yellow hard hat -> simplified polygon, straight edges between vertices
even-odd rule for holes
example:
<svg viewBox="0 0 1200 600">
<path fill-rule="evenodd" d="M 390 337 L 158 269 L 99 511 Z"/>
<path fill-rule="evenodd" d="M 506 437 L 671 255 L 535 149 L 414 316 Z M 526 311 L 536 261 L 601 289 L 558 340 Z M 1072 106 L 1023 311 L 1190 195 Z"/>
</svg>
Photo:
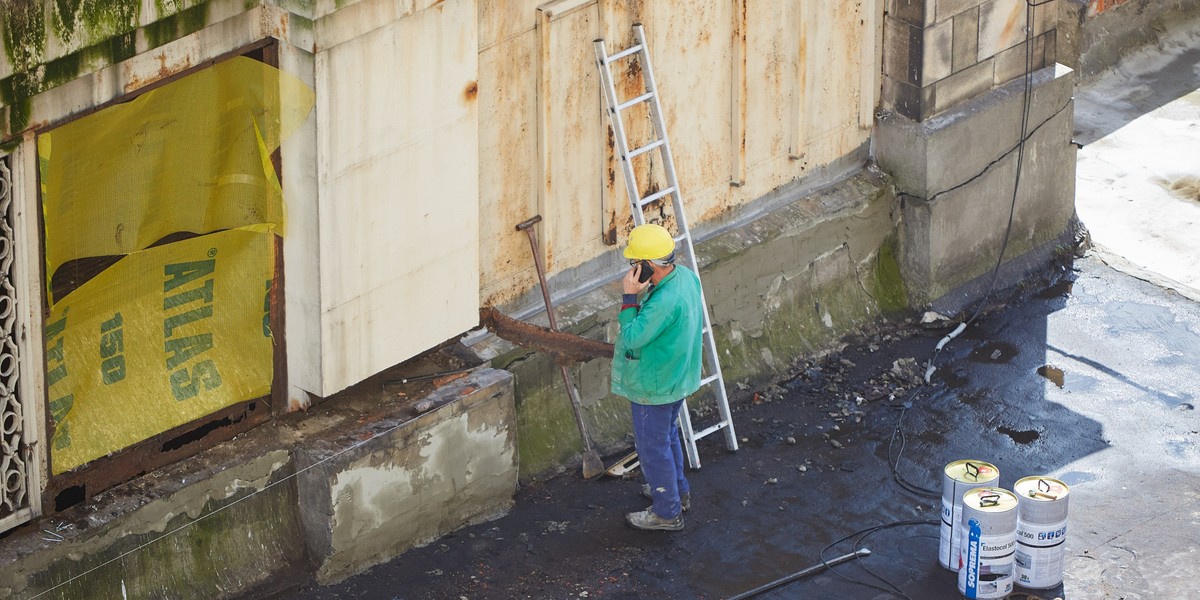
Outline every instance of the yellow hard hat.
<svg viewBox="0 0 1200 600">
<path fill-rule="evenodd" d="M 657 260 L 671 255 L 675 249 L 675 243 L 669 231 L 658 224 L 644 224 L 636 227 L 631 231 L 628 244 L 624 251 L 625 258 L 639 260 Z"/>
</svg>

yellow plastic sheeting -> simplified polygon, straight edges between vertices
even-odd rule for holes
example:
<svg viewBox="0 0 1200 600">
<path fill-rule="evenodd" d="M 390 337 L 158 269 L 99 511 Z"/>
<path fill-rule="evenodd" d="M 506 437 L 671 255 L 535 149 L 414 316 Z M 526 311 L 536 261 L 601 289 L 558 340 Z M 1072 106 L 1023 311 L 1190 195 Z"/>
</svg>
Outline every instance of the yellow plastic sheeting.
<svg viewBox="0 0 1200 600">
<path fill-rule="evenodd" d="M 119 104 L 42 134 L 38 137 L 46 234 L 47 282 L 65 262 L 81 258 L 125 254 L 144 249 L 174 232 L 206 233 L 254 224 L 273 226 L 281 233 L 284 219 L 280 185 L 270 161 L 271 152 L 307 118 L 314 101 L 313 91 L 298 79 L 251 58 L 239 57 L 215 65 Z"/>
<path fill-rule="evenodd" d="M 52 471 L 56 475 L 238 402 L 269 394 L 272 382 L 273 344 L 269 328 L 267 295 L 273 273 L 273 234 L 242 229 L 202 236 L 130 254 L 61 300 L 52 310 L 46 325 L 47 380 L 52 418 L 57 424 L 52 442 Z"/>
</svg>

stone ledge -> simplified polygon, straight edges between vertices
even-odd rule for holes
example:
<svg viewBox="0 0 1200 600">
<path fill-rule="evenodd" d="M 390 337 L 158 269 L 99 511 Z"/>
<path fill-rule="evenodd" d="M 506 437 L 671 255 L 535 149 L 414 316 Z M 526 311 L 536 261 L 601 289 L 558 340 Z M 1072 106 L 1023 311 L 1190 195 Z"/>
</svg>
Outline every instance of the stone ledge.
<svg viewBox="0 0 1200 600">
<path fill-rule="evenodd" d="M 273 584 L 311 578 L 314 570 L 324 583 L 348 576 L 457 528 L 502 515 L 511 506 L 518 476 L 511 374 L 482 367 L 430 392 L 439 408 L 412 418 L 411 404 L 377 389 L 359 388 L 305 412 L 286 415 L 195 456 L 105 492 L 84 504 L 15 529 L 0 544 L 0 598 L 31 598 L 58 586 L 47 598 L 237 598 L 251 590 L 265 594 L 273 590 Z M 346 548 L 347 534 L 369 542 L 352 551 Z"/>
</svg>

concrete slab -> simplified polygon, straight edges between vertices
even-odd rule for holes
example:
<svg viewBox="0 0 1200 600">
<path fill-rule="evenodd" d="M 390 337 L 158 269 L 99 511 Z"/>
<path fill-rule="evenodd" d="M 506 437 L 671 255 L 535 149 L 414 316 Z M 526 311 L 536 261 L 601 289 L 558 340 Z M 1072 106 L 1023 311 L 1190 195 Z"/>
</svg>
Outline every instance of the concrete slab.
<svg viewBox="0 0 1200 600">
<path fill-rule="evenodd" d="M 1076 140 L 1085 144 L 1078 154 L 1077 212 L 1091 232 L 1093 241 L 1126 261 L 1129 266 L 1192 289 L 1182 293 L 1200 294 L 1200 238 L 1195 234 L 1200 224 L 1200 162 L 1195 151 L 1200 134 L 1200 25 L 1200 19 L 1194 19 L 1174 30 L 1160 45 L 1126 57 L 1116 68 L 1081 86 L 1077 96 Z"/>
<path fill-rule="evenodd" d="M 1200 396 L 1200 368 L 1192 358 L 1200 342 L 1200 305 L 1116 271 L 1090 257 L 1049 270 L 1042 284 L 1025 286 L 1027 297 L 998 302 L 938 356 L 934 384 L 911 396 L 923 362 L 947 330 L 888 323 L 845 339 L 841 351 L 810 360 L 796 360 L 779 384 L 735 392 L 733 403 L 743 450 L 730 454 L 713 438 L 701 441 L 705 468 L 691 473 L 692 504 L 683 533 L 643 533 L 624 526 L 622 513 L 645 507 L 637 481 L 557 479 L 524 487 L 511 514 L 491 524 L 469 528 L 335 586 L 298 589 L 279 598 L 725 598 L 796 571 L 860 545 L 872 549 L 872 556 L 757 597 L 827 599 L 960 599 L 954 575 L 937 565 L 937 526 L 917 523 L 881 530 L 854 541 L 857 531 L 888 523 L 937 520 L 939 500 L 903 491 L 894 481 L 888 458 L 903 452 L 898 469 L 908 481 L 936 489 L 940 467 L 952 460 L 972 456 L 998 464 L 1006 488 L 1023 475 L 1055 475 L 1072 485 L 1064 586 L 1034 594 L 1046 600 L 1184 598 L 1193 594 L 1195 507 L 1200 498 L 1200 421 L 1193 407 Z M 904 437 L 892 438 L 902 413 Z M 825 548 L 846 535 L 849 541 Z"/>
</svg>

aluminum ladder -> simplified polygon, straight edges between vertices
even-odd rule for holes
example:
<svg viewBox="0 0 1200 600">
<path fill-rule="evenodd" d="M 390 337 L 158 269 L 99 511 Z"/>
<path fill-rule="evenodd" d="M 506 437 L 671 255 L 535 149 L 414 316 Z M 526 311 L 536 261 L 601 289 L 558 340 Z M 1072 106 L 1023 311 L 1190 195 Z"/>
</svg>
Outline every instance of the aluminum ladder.
<svg viewBox="0 0 1200 600">
<path fill-rule="evenodd" d="M 595 40 L 594 45 L 608 115 L 614 131 L 615 147 L 620 163 L 635 225 L 645 224 L 645 209 L 649 205 L 670 195 L 679 234 L 675 239 L 677 245 L 681 242 L 686 265 L 700 276 L 691 234 L 687 222 L 646 41 L 643 25 L 633 24 L 636 45 L 614 54 L 608 54 L 603 39 Z M 680 414 L 679 424 L 690 465 L 694 470 L 702 467 L 695 441 L 723 429 L 729 451 L 737 451 L 738 445 L 712 329 L 708 306 L 701 291 L 701 300 L 704 308 L 703 339 L 705 363 L 700 387 L 712 385 L 721 421 L 698 432 L 693 428 L 686 404 Z M 645 197 L 641 197 L 631 159 L 652 151 L 660 152 L 667 187 Z M 645 92 L 633 98 L 622 101 L 618 98 L 611 71 L 613 63 L 635 57 L 639 61 Z M 622 111 L 647 102 L 655 139 L 643 146 L 630 150 Z"/>
</svg>

